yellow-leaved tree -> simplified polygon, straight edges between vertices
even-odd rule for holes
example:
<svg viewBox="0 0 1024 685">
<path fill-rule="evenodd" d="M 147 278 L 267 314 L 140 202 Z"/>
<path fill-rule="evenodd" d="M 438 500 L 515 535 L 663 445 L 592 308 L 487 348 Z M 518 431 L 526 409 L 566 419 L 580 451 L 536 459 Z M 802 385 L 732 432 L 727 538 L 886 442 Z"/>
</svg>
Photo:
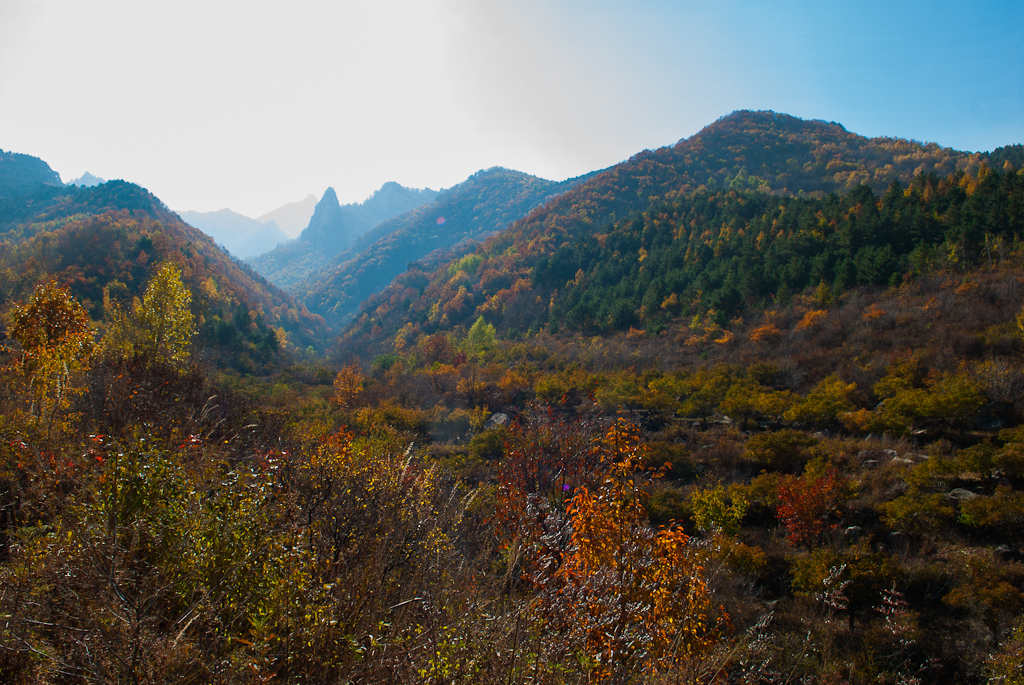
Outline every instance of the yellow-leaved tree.
<svg viewBox="0 0 1024 685">
<path fill-rule="evenodd" d="M 173 262 L 164 262 L 148 286 L 136 315 L 141 331 L 142 351 L 150 355 L 154 361 L 176 365 L 186 364 L 190 352 L 192 339 L 196 332 L 194 317 L 190 309 L 192 296 L 188 288 L 183 285 L 179 268 Z"/>
<path fill-rule="evenodd" d="M 88 316 L 81 304 L 75 299 L 68 288 L 51 280 L 37 285 L 27 305 L 15 307 L 9 328 L 9 335 L 20 344 L 21 352 L 16 363 L 20 368 L 22 378 L 27 382 L 30 400 L 29 414 L 44 424 L 48 433 L 63 411 L 68 408 L 71 396 L 82 391 L 72 381 L 75 374 L 89 367 L 95 352 L 94 331 L 90 325 Z"/>
<path fill-rule="evenodd" d="M 187 363 L 191 350 L 191 344 L 196 331 L 195 318 L 191 311 L 192 294 L 181 280 L 181 272 L 174 262 L 163 262 L 149 283 L 141 301 L 136 298 L 129 312 L 111 297 L 109 289 L 104 289 L 104 306 L 106 329 L 103 342 L 106 353 L 117 358 L 131 358 L 141 355 L 147 357 L 151 363 L 160 363 L 181 366 Z"/>
</svg>

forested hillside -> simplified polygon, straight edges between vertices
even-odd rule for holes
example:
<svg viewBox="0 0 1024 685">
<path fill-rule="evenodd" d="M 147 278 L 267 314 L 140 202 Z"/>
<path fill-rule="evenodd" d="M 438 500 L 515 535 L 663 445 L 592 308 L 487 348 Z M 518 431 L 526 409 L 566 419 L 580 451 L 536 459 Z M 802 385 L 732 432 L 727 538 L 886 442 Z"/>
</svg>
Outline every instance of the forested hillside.
<svg viewBox="0 0 1024 685">
<path fill-rule="evenodd" d="M 311 315 L 292 298 L 222 252 L 207 235 L 183 222 L 145 189 L 122 181 L 113 181 L 91 188 L 37 185 L 33 191 L 0 204 L 0 306 L 6 311 L 12 302 L 26 298 L 37 282 L 52 278 L 67 285 L 94 321 L 106 320 L 105 299 L 127 307 L 140 296 L 155 267 L 169 260 L 178 265 L 186 285 L 195 294 L 192 305 L 201 333 L 200 341 L 209 354 L 223 362 L 252 370 L 274 363 L 282 347 L 302 348 L 325 345 L 326 331 L 321 318 Z"/>
<path fill-rule="evenodd" d="M 958 184 L 977 183 L 977 176 L 955 174 L 979 170 L 984 156 L 959 153 L 933 146 L 889 139 L 870 140 L 848 133 L 840 125 L 804 121 L 772 113 L 740 112 L 727 117 L 674 147 L 642 154 L 591 179 L 548 203 L 481 247 L 460 266 L 432 275 L 429 288 L 422 273 L 405 277 L 364 305 L 364 316 L 349 337 L 367 334 L 376 326 L 391 333 L 409 322 L 430 327 L 454 325 L 483 314 L 495 323 L 517 328 L 547 326 L 553 305 L 555 325 L 572 310 L 569 326 L 613 330 L 646 325 L 688 309 L 714 310 L 719 318 L 733 315 L 744 307 L 823 279 L 840 289 L 858 283 L 885 283 L 906 266 L 897 262 L 922 242 L 933 247 L 944 239 L 942 222 L 920 214 L 947 210 L 947 203 L 968 195 Z M 892 203 L 878 219 L 873 210 L 853 223 L 842 213 L 855 206 L 870 206 L 876 193 L 907 190 L 916 182 L 906 213 Z M 891 247 L 885 245 L 896 220 L 910 226 Z M 793 179 L 799 179 L 800 190 L 816 197 L 791 199 L 787 194 Z M 718 164 L 721 179 L 698 183 L 694 179 Z M 942 177 L 946 185 L 938 204 L 921 207 L 921 201 L 931 203 Z M 597 268 L 597 282 L 568 282 Z M 850 191 L 845 200 L 822 195 Z M 859 171 L 842 170 L 841 165 L 857 163 Z M 588 302 L 572 301 L 586 290 Z M 958 208 L 944 222 L 958 221 Z M 603 288 L 616 288 L 613 298 Z"/>
<path fill-rule="evenodd" d="M 54 171 L 41 159 L 27 155 L 0 150 L 0 203 L 9 198 L 23 195 L 36 189 L 39 185 L 62 186 L 59 175 Z"/>
</svg>

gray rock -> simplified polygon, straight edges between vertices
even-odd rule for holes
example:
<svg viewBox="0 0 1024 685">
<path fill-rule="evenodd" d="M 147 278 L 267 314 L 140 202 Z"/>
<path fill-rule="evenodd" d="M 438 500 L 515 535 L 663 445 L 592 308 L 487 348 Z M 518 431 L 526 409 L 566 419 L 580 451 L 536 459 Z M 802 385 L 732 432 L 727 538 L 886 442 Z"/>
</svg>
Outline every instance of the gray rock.
<svg viewBox="0 0 1024 685">
<path fill-rule="evenodd" d="M 503 413 L 498 412 L 491 415 L 485 425 L 485 430 L 489 430 L 506 425 L 509 421 L 508 415 Z"/>
<path fill-rule="evenodd" d="M 955 488 L 946 495 L 947 499 L 959 501 L 968 501 L 979 496 L 975 493 L 963 488 Z"/>
<path fill-rule="evenodd" d="M 865 535 L 865 530 L 860 526 L 850 526 L 845 529 L 844 534 L 844 539 L 850 542 L 855 542 Z"/>
</svg>

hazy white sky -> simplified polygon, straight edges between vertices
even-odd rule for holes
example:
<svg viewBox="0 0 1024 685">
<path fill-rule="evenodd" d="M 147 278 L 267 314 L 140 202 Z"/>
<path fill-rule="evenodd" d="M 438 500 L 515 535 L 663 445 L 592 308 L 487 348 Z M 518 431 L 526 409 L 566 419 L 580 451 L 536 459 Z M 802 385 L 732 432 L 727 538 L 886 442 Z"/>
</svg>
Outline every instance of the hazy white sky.
<svg viewBox="0 0 1024 685">
<path fill-rule="evenodd" d="M 42 157 L 67 181 L 89 171 L 106 179 L 123 178 L 148 188 L 176 210 L 209 211 L 228 207 L 253 217 L 333 185 L 342 202 L 360 201 L 390 179 L 407 186 L 440 188 L 454 185 L 479 169 L 499 165 L 558 180 L 616 163 L 641 150 L 673 143 L 736 109 L 771 109 L 797 116 L 838 121 L 859 134 L 905 137 L 967 150 L 983 150 L 1024 141 L 1024 2 L 754 1 L 466 0 L 281 1 L 0 0 L 0 148 Z"/>
</svg>

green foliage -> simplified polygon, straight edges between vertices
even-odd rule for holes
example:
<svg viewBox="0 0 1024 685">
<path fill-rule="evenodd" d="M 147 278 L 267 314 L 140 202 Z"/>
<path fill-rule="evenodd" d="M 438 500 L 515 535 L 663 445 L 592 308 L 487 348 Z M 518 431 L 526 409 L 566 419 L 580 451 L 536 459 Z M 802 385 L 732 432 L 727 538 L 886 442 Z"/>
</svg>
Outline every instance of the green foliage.
<svg viewBox="0 0 1024 685">
<path fill-rule="evenodd" d="M 476 460 L 493 462 L 500 458 L 503 452 L 503 445 L 505 437 L 505 428 L 498 428 L 496 429 L 488 430 L 475 434 L 470 440 L 468 448 L 471 455 Z"/>
<path fill-rule="evenodd" d="M 748 440 L 745 447 L 745 458 L 756 463 L 766 465 L 774 469 L 785 471 L 793 471 L 803 466 L 809 457 L 808 449 L 820 442 L 802 431 L 790 429 L 784 429 L 778 431 L 768 432 L 755 435 Z"/>
<path fill-rule="evenodd" d="M 881 503 L 878 507 L 885 525 L 891 529 L 919 537 L 938 532 L 955 518 L 956 510 L 943 493 L 927 493 L 916 487 L 911 487 L 908 491 L 890 502 Z"/>
<path fill-rule="evenodd" d="M 848 384 L 844 382 L 836 375 L 831 375 L 817 384 L 803 399 L 797 401 L 792 408 L 785 412 L 784 416 L 788 421 L 799 422 L 814 426 L 828 427 L 836 421 L 840 413 L 847 412 L 854 408 L 849 398 L 857 386 L 852 383 Z"/>
<path fill-rule="evenodd" d="M 824 587 L 827 582 L 835 582 L 845 569 L 840 556 L 832 550 L 824 549 L 815 550 L 808 555 L 793 558 L 790 569 L 793 577 L 793 585 L 801 595 L 813 597 L 820 596 Z M 834 569 L 839 571 L 835 578 L 829 579 L 830 573 Z"/>
<path fill-rule="evenodd" d="M 779 503 L 779 489 L 781 478 L 780 474 L 764 472 L 752 478 L 749 484 L 736 484 L 731 490 L 749 502 L 749 509 L 751 513 L 763 517 L 774 517 Z"/>
<path fill-rule="evenodd" d="M 487 352 L 494 349 L 496 342 L 496 334 L 495 327 L 485 321 L 483 317 L 479 317 L 474 323 L 467 333 L 466 343 L 470 352 L 479 357 L 484 355 Z"/>
<path fill-rule="evenodd" d="M 923 387 L 923 379 L 919 363 L 915 358 L 897 360 L 889 366 L 888 373 L 873 386 L 873 391 L 876 396 L 882 399 L 892 398 L 903 392 Z"/>
<path fill-rule="evenodd" d="M 974 414 L 985 402 L 980 386 L 973 380 L 963 373 L 946 374 L 930 388 L 931 400 L 928 409 L 929 415 L 952 424 L 966 419 Z"/>
<path fill-rule="evenodd" d="M 683 378 L 682 385 L 683 400 L 679 410 L 682 415 L 699 418 L 706 429 L 708 419 L 718 408 L 720 404 L 725 398 L 732 381 L 724 371 L 710 372 L 705 369 L 701 369 Z"/>
<path fill-rule="evenodd" d="M 740 427 L 745 428 L 748 421 L 756 414 L 761 412 L 765 407 L 764 396 L 764 389 L 759 385 L 751 380 L 745 380 L 732 383 L 719 405 L 719 411 L 732 417 L 737 417 L 740 421 Z"/>
<path fill-rule="evenodd" d="M 452 263 L 448 268 L 449 276 L 454 276 L 461 271 L 471 275 L 475 274 L 476 270 L 483 261 L 482 257 L 476 254 L 469 254 Z"/>
<path fill-rule="evenodd" d="M 1013 534 L 1024 530 L 1024 494 L 1007 486 L 1000 486 L 992 496 L 981 496 L 961 502 L 958 520 L 966 525 L 986 529 L 992 533 Z"/>
<path fill-rule="evenodd" d="M 676 488 L 657 488 L 644 504 L 649 516 L 652 525 L 660 527 L 674 525 L 685 519 L 689 508 L 685 496 Z"/>
<path fill-rule="evenodd" d="M 690 502 L 693 513 L 693 518 L 698 530 L 704 533 L 712 533 L 718 531 L 727 536 L 732 537 L 737 535 L 742 521 L 749 504 L 740 491 L 734 491 L 727 497 L 725 488 L 720 484 L 713 489 L 696 490 L 691 495 Z"/>
<path fill-rule="evenodd" d="M 423 433 L 428 430 L 430 423 L 428 414 L 424 411 L 417 409 L 404 407 L 386 400 L 375 407 L 363 407 L 356 412 L 356 424 L 362 429 L 371 433 L 392 428 L 401 431 L 418 432 Z"/>
<path fill-rule="evenodd" d="M 963 373 L 945 374 L 926 388 L 914 387 L 912 377 L 890 375 L 875 385 L 875 392 L 888 397 L 871 420 L 870 428 L 880 432 L 909 433 L 915 422 L 931 419 L 943 421 L 951 425 L 961 423 L 976 412 L 985 402 L 979 384 Z"/>
</svg>

